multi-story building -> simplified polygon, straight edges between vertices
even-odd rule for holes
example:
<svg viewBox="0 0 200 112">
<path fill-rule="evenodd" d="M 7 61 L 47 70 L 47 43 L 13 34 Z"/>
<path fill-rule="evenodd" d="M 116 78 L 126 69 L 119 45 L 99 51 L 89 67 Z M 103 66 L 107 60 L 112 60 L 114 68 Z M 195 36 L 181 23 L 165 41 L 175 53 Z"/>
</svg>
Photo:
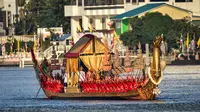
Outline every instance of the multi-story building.
<svg viewBox="0 0 200 112">
<path fill-rule="evenodd" d="M 0 14 L 0 23 L 3 24 L 3 29 L 6 30 L 7 30 L 7 34 L 8 34 L 8 30 L 11 25 L 15 22 L 15 18 L 17 14 L 18 16 L 19 12 L 19 9 L 23 7 L 19 7 L 18 4 L 18 3 L 27 2 L 30 0 L 0 0 L 0 8 L 2 8 L 0 11 L 1 11 Z"/>
<path fill-rule="evenodd" d="M 2 8 L 3 6 L 1 13 L 1 15 L 0 22 L 3 23 L 3 29 L 6 30 L 8 29 L 9 25 L 11 25 L 13 23 L 13 19 L 17 13 L 16 1 L 14 0 L 0 0 L 1 2 L 0 1 Z"/>
<path fill-rule="evenodd" d="M 71 0 L 71 4 L 66 6 L 65 7 L 65 16 L 67 17 L 71 17 L 71 33 L 74 38 L 75 41 L 77 41 L 81 35 L 77 31 L 80 27 L 80 26 L 86 31 L 90 30 L 89 29 L 90 23 L 100 34 L 103 32 L 105 33 L 107 30 L 109 33 L 110 28 L 108 24 L 110 21 L 111 23 L 111 17 L 118 15 L 137 8 L 145 5 L 146 4 L 165 3 L 179 8 L 184 10 L 188 10 L 192 13 L 193 17 L 197 17 L 200 16 L 200 0 Z"/>
</svg>

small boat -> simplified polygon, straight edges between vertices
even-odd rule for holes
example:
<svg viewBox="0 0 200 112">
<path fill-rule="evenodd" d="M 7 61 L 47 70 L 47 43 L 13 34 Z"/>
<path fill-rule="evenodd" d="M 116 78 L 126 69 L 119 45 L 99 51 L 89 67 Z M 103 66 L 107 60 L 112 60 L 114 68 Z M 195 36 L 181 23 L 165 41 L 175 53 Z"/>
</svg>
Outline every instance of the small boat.
<svg viewBox="0 0 200 112">
<path fill-rule="evenodd" d="M 67 74 L 67 87 L 63 84 L 61 80 L 52 78 L 51 74 L 51 70 L 47 70 L 47 65 L 45 68 L 46 59 L 41 63 L 38 62 L 32 49 L 31 52 L 32 58 L 36 75 L 42 89 L 47 97 L 51 99 L 56 98 L 66 99 L 70 98 L 111 98 L 115 97 L 131 99 L 146 100 L 150 100 L 155 99 L 156 95 L 160 93 L 158 86 L 162 79 L 163 75 L 163 71 L 166 65 L 165 59 L 160 59 L 160 45 L 163 37 L 156 38 L 153 43 L 154 48 L 153 51 L 153 55 L 149 65 L 145 64 L 145 58 L 143 57 L 140 42 L 138 46 L 139 47 L 137 57 L 134 62 L 131 62 L 130 53 L 127 48 L 124 64 L 122 67 L 118 52 L 117 50 L 115 54 L 111 52 L 108 46 L 107 41 L 102 42 L 102 40 L 91 34 L 86 34 L 78 40 L 76 44 L 65 54 L 65 58 L 63 64 L 65 67 L 65 74 Z M 81 76 L 79 69 L 81 66 L 86 69 L 87 69 L 84 80 L 78 81 Z M 48 69 L 59 68 L 59 64 L 57 68 L 55 63 L 54 63 L 53 67 L 48 67 Z M 147 55 L 146 58 L 150 58 Z M 51 62 L 57 62 L 55 60 Z"/>
</svg>

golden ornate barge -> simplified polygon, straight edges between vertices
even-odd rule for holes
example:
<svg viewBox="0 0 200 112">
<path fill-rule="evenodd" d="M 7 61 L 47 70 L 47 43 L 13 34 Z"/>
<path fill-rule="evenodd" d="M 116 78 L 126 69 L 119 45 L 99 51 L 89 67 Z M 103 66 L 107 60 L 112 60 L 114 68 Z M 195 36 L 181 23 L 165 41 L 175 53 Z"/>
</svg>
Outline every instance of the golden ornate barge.
<svg viewBox="0 0 200 112">
<path fill-rule="evenodd" d="M 103 42 L 98 38 L 91 34 L 86 34 L 65 54 L 65 58 L 64 60 L 66 64 L 65 70 L 65 74 L 67 74 L 67 87 L 64 87 L 63 83 L 60 80 L 52 78 L 50 72 L 46 72 L 41 64 L 39 64 L 32 49 L 31 52 L 37 79 L 38 79 L 39 83 L 45 94 L 49 98 L 80 98 L 103 97 L 118 97 L 132 99 L 136 99 L 145 100 L 154 99 L 159 93 L 158 84 L 161 82 L 163 74 L 162 73 L 166 65 L 165 61 L 164 59 L 160 60 L 160 46 L 162 39 L 162 37 L 157 38 L 153 43 L 153 55 L 149 65 L 145 65 L 145 59 L 142 54 L 140 42 L 138 48 L 138 53 L 133 65 L 130 58 L 130 53 L 127 48 L 124 64 L 124 67 L 120 65 L 121 61 L 117 50 L 115 54 L 110 51 L 106 42 L 108 41 Z M 83 66 L 87 69 L 84 80 L 80 81 L 79 79 L 81 76 L 79 68 Z M 147 55 L 146 58 L 150 58 Z"/>
</svg>

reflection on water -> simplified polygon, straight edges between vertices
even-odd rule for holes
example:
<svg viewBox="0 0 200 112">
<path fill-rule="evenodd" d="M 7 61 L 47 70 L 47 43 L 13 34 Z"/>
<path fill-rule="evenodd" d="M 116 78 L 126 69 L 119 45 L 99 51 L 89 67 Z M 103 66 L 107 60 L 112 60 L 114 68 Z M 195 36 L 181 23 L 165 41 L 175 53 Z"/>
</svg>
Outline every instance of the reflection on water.
<svg viewBox="0 0 200 112">
<path fill-rule="evenodd" d="M 49 111 L 55 112 L 56 111 L 67 111 L 71 112 L 78 111 L 82 112 L 83 111 L 89 112 L 98 111 L 120 112 L 121 111 L 160 111 L 164 110 L 171 111 L 189 111 L 191 110 L 196 111 L 200 110 L 200 72 L 195 72 L 195 74 L 190 73 L 188 74 L 173 73 L 171 72 L 164 74 L 164 79 L 159 86 L 161 90 L 161 94 L 157 98 L 156 100 L 150 101 L 125 100 L 119 99 L 114 99 L 110 100 L 106 99 L 80 100 L 79 99 L 73 100 L 51 100 L 47 99 L 42 90 L 40 92 L 37 98 L 35 98 L 39 88 L 39 84 L 35 76 L 35 73 L 32 67 L 24 68 L 25 69 L 14 67 L 10 67 L 8 68 L 0 68 L 0 111 Z"/>
</svg>

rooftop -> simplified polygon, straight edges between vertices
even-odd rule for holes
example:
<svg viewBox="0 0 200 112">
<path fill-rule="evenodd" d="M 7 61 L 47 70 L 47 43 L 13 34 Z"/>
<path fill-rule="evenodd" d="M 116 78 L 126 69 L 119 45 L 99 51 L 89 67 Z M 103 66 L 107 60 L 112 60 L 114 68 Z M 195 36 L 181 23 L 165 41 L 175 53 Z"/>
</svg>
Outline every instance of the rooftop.
<svg viewBox="0 0 200 112">
<path fill-rule="evenodd" d="M 180 10 L 188 12 L 192 12 L 191 11 L 180 8 L 175 6 L 164 3 L 154 3 L 152 4 L 147 4 L 137 8 L 131 10 L 116 16 L 112 17 L 111 18 L 111 19 L 118 20 L 129 18 L 136 16 L 142 13 L 147 12 L 155 8 L 157 8 L 161 6 L 166 5 L 177 9 Z"/>
</svg>

